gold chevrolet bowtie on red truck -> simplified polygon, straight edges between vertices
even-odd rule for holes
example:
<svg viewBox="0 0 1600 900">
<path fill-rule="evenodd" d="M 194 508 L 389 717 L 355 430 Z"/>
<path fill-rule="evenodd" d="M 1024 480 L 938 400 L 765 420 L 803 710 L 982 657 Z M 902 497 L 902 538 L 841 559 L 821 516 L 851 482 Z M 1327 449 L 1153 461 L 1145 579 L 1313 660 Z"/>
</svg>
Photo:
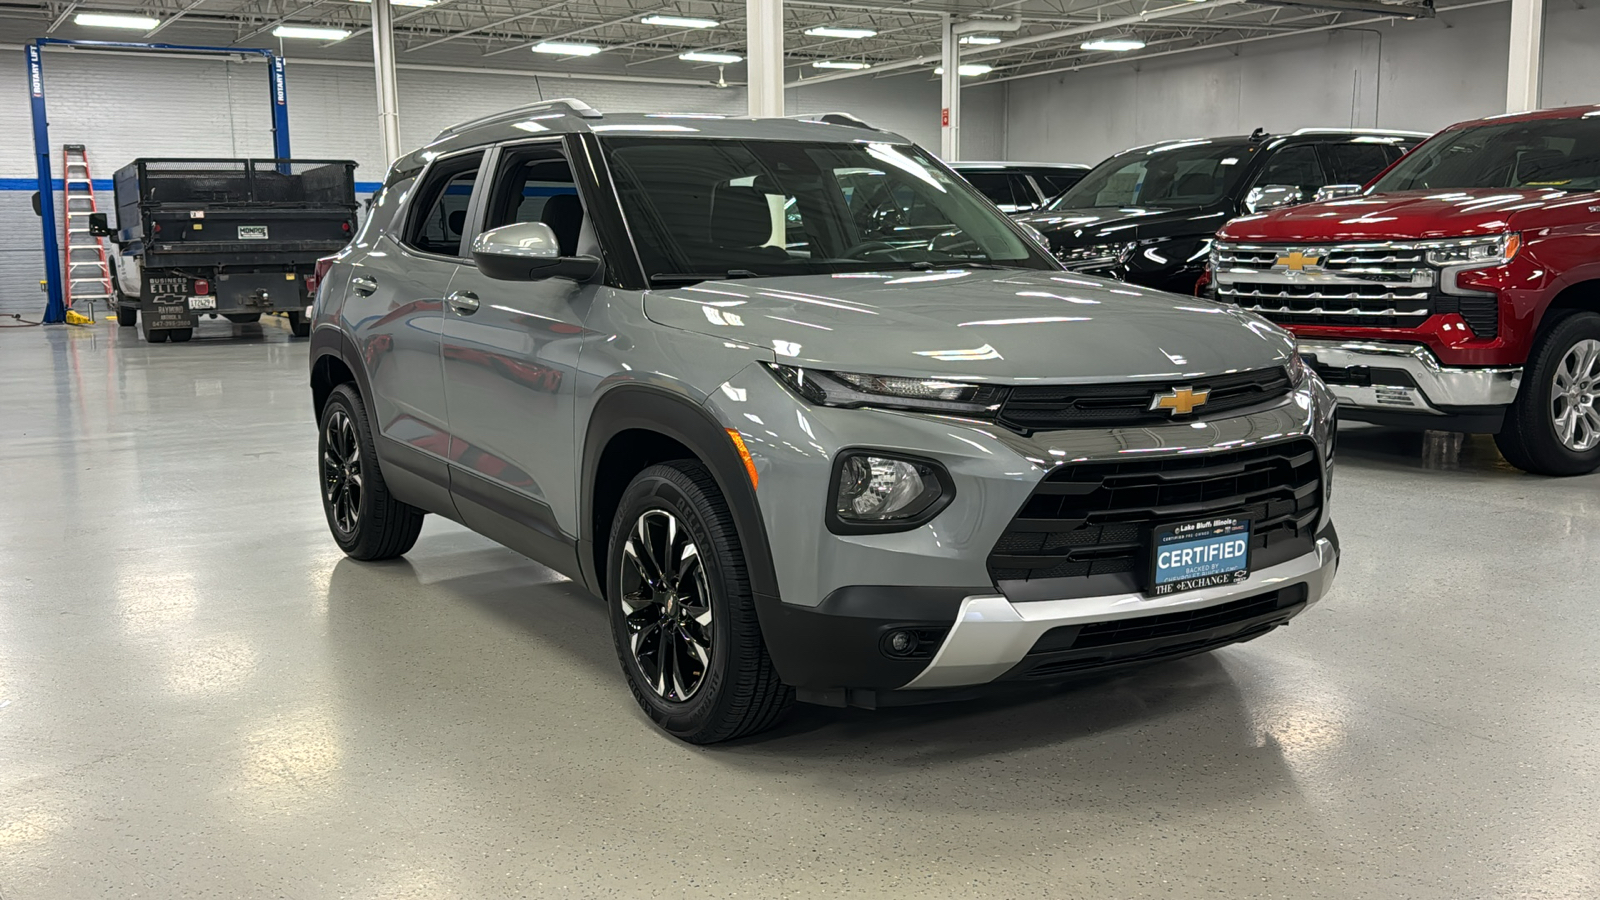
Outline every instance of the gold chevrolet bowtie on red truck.
<svg viewBox="0 0 1600 900">
<path fill-rule="evenodd" d="M 1238 304 L 1296 332 L 1303 355 L 1336 393 L 1345 418 L 1392 425 L 1493 434 L 1507 459 L 1527 471 L 1550 475 L 1584 474 L 1600 467 L 1600 165 L 1600 107 L 1578 107 L 1493 117 L 1451 126 L 1428 140 L 1366 186 L 1324 187 L 1318 202 L 1236 219 L 1222 228 L 1212 252 L 1210 289 L 1218 300 Z"/>
</svg>

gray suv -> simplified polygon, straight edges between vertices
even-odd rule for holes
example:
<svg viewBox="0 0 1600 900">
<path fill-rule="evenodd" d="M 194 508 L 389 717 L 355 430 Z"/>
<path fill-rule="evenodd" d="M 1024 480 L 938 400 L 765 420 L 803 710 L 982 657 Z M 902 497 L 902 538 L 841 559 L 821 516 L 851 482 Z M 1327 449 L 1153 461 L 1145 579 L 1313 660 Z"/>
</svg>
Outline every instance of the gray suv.
<svg viewBox="0 0 1600 900">
<path fill-rule="evenodd" d="M 528 555 L 604 597 L 621 666 L 640 706 L 668 733 L 699 744 L 736 738 L 772 725 L 793 701 L 871 707 L 968 696 L 1187 655 L 1254 638 L 1285 623 L 1328 591 L 1340 554 L 1329 511 L 1335 399 L 1300 360 L 1289 334 L 1241 309 L 1066 272 L 1036 241 L 946 167 L 907 140 L 842 115 L 773 120 L 601 113 L 570 99 L 539 104 L 457 126 L 394 165 L 354 242 L 320 267 L 310 362 L 326 516 L 337 544 L 353 558 L 376 561 L 408 552 L 431 511 Z"/>
</svg>

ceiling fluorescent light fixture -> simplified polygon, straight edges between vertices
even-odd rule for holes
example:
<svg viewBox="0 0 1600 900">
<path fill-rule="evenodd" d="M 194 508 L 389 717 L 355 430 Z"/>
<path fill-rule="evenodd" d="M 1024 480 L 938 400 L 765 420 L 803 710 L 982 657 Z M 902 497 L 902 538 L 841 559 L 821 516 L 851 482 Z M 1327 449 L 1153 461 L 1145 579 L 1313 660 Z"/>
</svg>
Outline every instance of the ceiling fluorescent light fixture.
<svg viewBox="0 0 1600 900">
<path fill-rule="evenodd" d="M 423 8 L 435 5 L 440 0 L 390 0 L 392 6 L 417 7 Z M 370 4 L 374 0 L 353 0 L 353 2 L 366 3 Z"/>
<path fill-rule="evenodd" d="M 959 43 L 965 45 L 991 45 L 1000 43 L 1001 38 L 993 35 L 968 35 L 960 38 Z"/>
<path fill-rule="evenodd" d="M 303 39 L 329 41 L 336 41 L 344 39 L 350 35 L 349 31 L 342 29 L 296 26 L 283 25 L 276 28 L 272 31 L 273 36 L 280 38 Z"/>
<path fill-rule="evenodd" d="M 721 23 L 716 20 L 665 15 L 649 15 L 640 20 L 641 24 L 677 28 L 705 29 L 718 27 Z"/>
<path fill-rule="evenodd" d="M 691 51 L 680 54 L 678 58 L 685 61 L 709 63 L 723 65 L 727 65 L 741 62 L 743 58 L 737 54 L 712 52 Z"/>
<path fill-rule="evenodd" d="M 985 64 L 962 64 L 958 66 L 958 71 L 961 76 L 971 77 L 985 75 L 993 71 L 993 67 Z M 942 76 L 944 72 L 943 66 L 935 68 L 934 73 Z"/>
<path fill-rule="evenodd" d="M 849 39 L 863 39 L 876 36 L 877 32 L 871 29 L 827 26 L 819 26 L 808 29 L 803 33 L 810 36 Z"/>
<path fill-rule="evenodd" d="M 1093 51 L 1101 51 L 1124 52 L 1142 49 L 1147 45 L 1140 39 L 1123 37 L 1125 38 L 1106 38 L 1092 40 L 1081 44 L 1081 49 Z"/>
<path fill-rule="evenodd" d="M 75 24 L 82 26 L 118 28 L 146 31 L 153 29 L 159 24 L 159 20 L 154 18 L 128 15 L 99 14 L 94 13 L 78 13 L 74 19 Z"/>
<path fill-rule="evenodd" d="M 870 64 L 865 62 L 838 60 L 824 60 L 811 63 L 814 68 L 829 69 L 860 70 L 870 68 Z"/>
<path fill-rule="evenodd" d="M 601 52 L 604 48 L 591 44 L 548 41 L 544 41 L 531 47 L 532 52 L 556 55 L 573 56 L 591 56 Z"/>
</svg>

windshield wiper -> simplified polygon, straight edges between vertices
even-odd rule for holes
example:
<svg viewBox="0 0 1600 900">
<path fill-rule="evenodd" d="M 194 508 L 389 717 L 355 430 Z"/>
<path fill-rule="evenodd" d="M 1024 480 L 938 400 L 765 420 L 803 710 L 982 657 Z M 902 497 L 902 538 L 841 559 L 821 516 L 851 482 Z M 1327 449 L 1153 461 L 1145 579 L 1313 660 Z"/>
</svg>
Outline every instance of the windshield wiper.
<svg viewBox="0 0 1600 900">
<path fill-rule="evenodd" d="M 906 263 L 906 267 L 916 271 L 927 271 L 935 269 L 957 269 L 968 268 L 994 270 L 1003 269 L 1009 267 L 986 261 L 956 261 L 936 263 L 924 260 Z"/>
<path fill-rule="evenodd" d="M 648 277 L 651 282 L 667 285 L 682 285 L 698 283 L 704 281 L 714 281 L 746 278 L 761 277 L 758 273 L 745 269 L 731 269 L 723 273 L 657 273 Z"/>
</svg>

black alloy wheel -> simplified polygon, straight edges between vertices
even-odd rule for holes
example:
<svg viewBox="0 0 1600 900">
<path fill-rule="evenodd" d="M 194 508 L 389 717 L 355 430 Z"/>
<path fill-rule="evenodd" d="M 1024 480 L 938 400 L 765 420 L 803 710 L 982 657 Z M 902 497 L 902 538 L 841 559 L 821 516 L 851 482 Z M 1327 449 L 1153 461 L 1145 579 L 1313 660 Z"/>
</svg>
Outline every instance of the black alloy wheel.
<svg viewBox="0 0 1600 900">
<path fill-rule="evenodd" d="M 795 692 L 780 681 L 762 639 L 740 537 L 714 476 L 697 460 L 680 460 L 649 467 L 634 478 L 625 491 L 615 515 L 608 544 L 606 590 L 614 644 L 632 694 L 645 713 L 667 733 L 693 744 L 710 744 L 749 735 L 774 725 L 792 704 Z"/>
<path fill-rule="evenodd" d="M 369 561 L 395 558 L 409 551 L 419 536 L 425 512 L 392 496 L 385 481 L 363 401 L 353 384 L 340 384 L 330 393 L 319 418 L 318 442 L 320 495 L 329 527 L 337 544 L 349 557 Z"/>
</svg>

